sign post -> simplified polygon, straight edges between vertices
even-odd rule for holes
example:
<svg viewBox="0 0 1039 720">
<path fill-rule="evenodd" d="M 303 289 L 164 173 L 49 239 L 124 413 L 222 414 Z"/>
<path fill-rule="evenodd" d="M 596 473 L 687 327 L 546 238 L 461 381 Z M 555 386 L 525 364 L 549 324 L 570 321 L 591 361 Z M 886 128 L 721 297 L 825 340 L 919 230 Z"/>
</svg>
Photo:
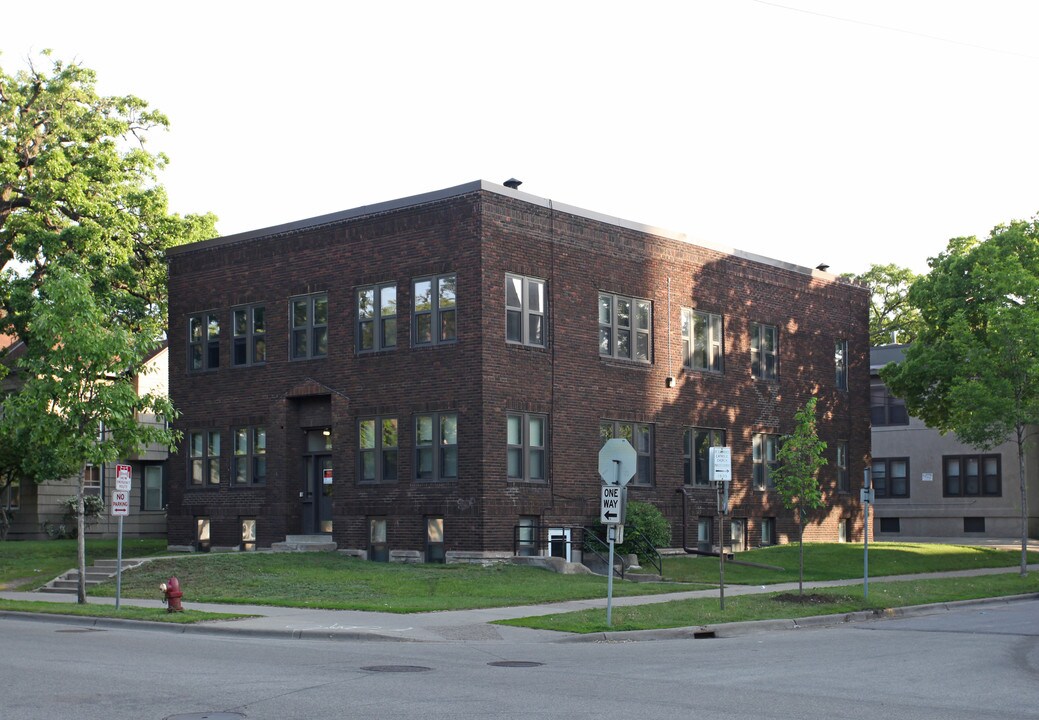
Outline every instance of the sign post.
<svg viewBox="0 0 1039 720">
<path fill-rule="evenodd" d="M 728 514 L 729 496 L 729 485 L 731 481 L 731 447 L 715 447 L 708 448 L 708 476 L 712 484 L 716 485 L 717 489 L 719 518 L 719 562 L 720 583 L 719 588 L 720 610 L 724 611 L 724 590 L 725 586 L 724 573 L 725 558 L 724 547 L 724 516 Z"/>
<path fill-rule="evenodd" d="M 864 506 L 864 599 L 868 599 L 868 546 L 870 506 L 874 500 L 874 491 L 871 485 L 870 467 L 864 470 L 864 480 L 863 487 L 860 493 L 860 499 Z"/>
<path fill-rule="evenodd" d="M 607 626 L 612 626 L 612 601 L 615 549 L 618 534 L 622 533 L 626 503 L 626 485 L 637 469 L 637 454 L 634 448 L 626 439 L 615 438 L 606 441 L 599 453 L 599 470 L 600 476 L 605 484 L 602 488 L 600 521 L 607 526 L 607 535 L 609 543 L 607 601 Z"/>
<path fill-rule="evenodd" d="M 111 510 L 111 515 L 118 518 L 117 545 L 117 563 L 115 608 L 119 611 L 121 596 L 121 578 L 123 534 L 123 517 L 129 514 L 129 503 L 131 484 L 131 465 L 116 465 L 116 490 L 112 493 Z"/>
</svg>

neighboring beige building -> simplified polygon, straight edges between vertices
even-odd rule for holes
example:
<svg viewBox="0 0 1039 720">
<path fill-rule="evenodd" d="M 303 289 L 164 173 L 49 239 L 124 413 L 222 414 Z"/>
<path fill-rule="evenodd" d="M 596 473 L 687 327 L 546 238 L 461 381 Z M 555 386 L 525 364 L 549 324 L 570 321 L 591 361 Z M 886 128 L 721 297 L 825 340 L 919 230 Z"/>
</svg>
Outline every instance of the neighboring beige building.
<svg viewBox="0 0 1039 720">
<path fill-rule="evenodd" d="M 942 435 L 919 419 L 908 415 L 902 400 L 892 397 L 879 377 L 879 370 L 885 365 L 902 360 L 905 346 L 894 345 L 871 348 L 872 477 L 876 493 L 874 534 L 877 540 L 920 539 L 1020 539 L 1021 520 L 1020 489 L 1016 441 L 1011 441 L 986 452 L 959 442 L 954 434 Z M 1026 474 L 1028 478 L 1029 537 L 1039 537 L 1039 454 L 1034 440 L 1027 445 Z"/>
<path fill-rule="evenodd" d="M 166 490 L 165 463 L 168 453 L 164 447 L 148 446 L 138 453 L 119 462 L 131 466 L 130 512 L 123 520 L 124 537 L 166 537 Z M 13 520 L 8 535 L 8 539 L 35 539 L 48 537 L 48 529 L 54 531 L 63 521 L 62 501 L 76 494 L 79 478 L 67 478 L 62 480 L 13 488 Z M 87 537 L 114 537 L 118 530 L 118 518 L 111 517 L 107 509 L 115 486 L 116 465 L 107 465 L 99 467 L 88 466 L 83 469 L 88 493 L 105 497 L 106 511 L 99 522 L 87 528 Z M 136 379 L 138 392 L 168 395 L 168 348 L 164 345 L 147 360 L 147 371 Z M 139 422 L 152 424 L 164 421 L 151 415 L 142 415 Z M 18 353 L 17 343 L 11 353 Z"/>
</svg>

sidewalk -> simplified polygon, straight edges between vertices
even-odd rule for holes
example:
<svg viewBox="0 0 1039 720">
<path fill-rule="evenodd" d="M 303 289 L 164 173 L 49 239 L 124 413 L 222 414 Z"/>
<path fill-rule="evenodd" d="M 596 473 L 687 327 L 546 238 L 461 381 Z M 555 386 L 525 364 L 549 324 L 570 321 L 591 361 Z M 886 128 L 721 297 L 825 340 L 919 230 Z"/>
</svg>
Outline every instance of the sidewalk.
<svg viewBox="0 0 1039 720">
<path fill-rule="evenodd" d="M 805 618 L 781 619 L 655 630 L 601 633 L 579 635 L 488 624 L 499 620 L 607 607 L 606 597 L 540 605 L 407 614 L 204 603 L 191 603 L 189 591 L 183 605 L 188 609 L 256 615 L 251 618 L 184 625 L 103 618 L 0 612 L 2 617 L 32 617 L 38 620 L 99 627 L 132 627 L 178 633 L 212 633 L 276 639 L 316 639 L 439 642 L 528 642 L 630 640 L 732 636 L 745 633 L 877 619 L 872 612 Z M 719 596 L 718 588 L 657 595 L 613 598 L 614 607 Z M 1014 567 L 876 578 L 876 582 L 947 577 L 968 577 L 1017 572 L 1020 568 Z M 0 599 L 76 603 L 76 595 L 10 591 L 1 591 Z M 725 596 L 796 591 L 797 582 L 763 586 L 726 585 Z M 893 610 L 884 617 L 939 612 L 949 608 L 951 603 Z M 862 578 L 804 583 L 806 589 L 861 584 Z M 120 606 L 163 607 L 161 600 L 121 599 Z M 1005 603 L 1007 598 L 990 598 L 955 605 Z M 90 598 L 90 603 L 115 605 L 115 598 Z M 1029 572 L 1039 571 L 1039 565 L 1029 565 Z"/>
</svg>

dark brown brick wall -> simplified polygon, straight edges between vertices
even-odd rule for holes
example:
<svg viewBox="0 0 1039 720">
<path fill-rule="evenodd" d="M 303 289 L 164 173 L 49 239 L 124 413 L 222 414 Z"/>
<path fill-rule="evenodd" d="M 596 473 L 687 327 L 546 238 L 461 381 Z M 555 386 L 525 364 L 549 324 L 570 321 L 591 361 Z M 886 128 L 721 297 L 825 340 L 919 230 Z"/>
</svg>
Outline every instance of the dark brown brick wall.
<svg viewBox="0 0 1039 720">
<path fill-rule="evenodd" d="M 332 430 L 335 483 L 333 533 L 340 547 L 366 548 L 368 516 L 386 517 L 391 549 L 422 549 L 426 516 L 444 516 L 447 550 L 511 551 L 514 526 L 521 515 L 538 516 L 545 525 L 586 525 L 598 517 L 599 420 L 610 419 L 652 422 L 655 433 L 653 486 L 630 488 L 629 498 L 655 503 L 673 523 L 674 546 L 681 544 L 684 501 L 690 546 L 695 543 L 697 518 L 716 514 L 714 491 L 698 489 L 682 494 L 683 431 L 690 426 L 725 428 L 734 455 L 733 516 L 747 519 L 749 545 L 760 542 L 760 517 L 776 517 L 780 538 L 796 538 L 796 528 L 774 493 L 751 490 L 751 436 L 756 432 L 789 433 L 794 412 L 811 395 L 819 396 L 820 434 L 832 445 L 822 477 L 829 505 L 807 525 L 806 539 L 836 541 L 838 519 L 851 517 L 852 539 L 862 538 L 858 494 L 869 443 L 867 292 L 819 273 L 810 275 L 560 211 L 493 192 L 482 191 L 285 235 L 201 245 L 170 256 L 170 383 L 180 430 L 219 429 L 223 435 L 221 487 L 187 490 L 187 459 L 182 452 L 170 457 L 170 543 L 187 544 L 193 540 L 195 515 L 211 517 L 214 546 L 238 544 L 238 517 L 257 516 L 261 547 L 303 530 L 301 512 L 303 429 L 325 423 L 313 410 L 322 406 Z M 653 301 L 653 363 L 647 366 L 598 357 L 598 294 L 599 290 Z M 454 271 L 458 279 L 458 343 L 428 348 L 410 347 L 411 278 Z M 413 414 L 440 411 L 459 413 L 459 480 L 447 482 L 413 481 Z M 509 410 L 549 415 L 549 482 L 517 483 L 506 480 L 505 417 Z M 507 272 L 546 280 L 548 342 L 544 350 L 505 343 L 504 281 Z M 356 288 L 364 284 L 397 282 L 398 349 L 367 355 L 355 353 Z M 369 486 L 356 482 L 358 417 L 395 415 L 400 425 L 398 482 Z M 682 306 L 722 313 L 725 320 L 725 371 L 721 376 L 682 369 L 680 319 Z M 324 360 L 288 360 L 288 306 L 291 296 L 327 291 L 329 300 L 329 355 Z M 268 435 L 268 481 L 261 488 L 230 488 L 231 428 L 240 425 L 265 425 Z M 250 368 L 230 367 L 231 306 L 263 302 L 267 313 L 268 363 Z M 205 373 L 186 372 L 188 315 L 215 309 L 221 318 L 221 368 Z M 780 334 L 780 382 L 764 383 L 750 378 L 749 323 L 776 324 Z M 836 495 L 832 446 L 839 439 L 850 442 L 852 495 Z M 846 337 L 850 350 L 850 392 L 834 389 L 833 343 Z"/>
</svg>

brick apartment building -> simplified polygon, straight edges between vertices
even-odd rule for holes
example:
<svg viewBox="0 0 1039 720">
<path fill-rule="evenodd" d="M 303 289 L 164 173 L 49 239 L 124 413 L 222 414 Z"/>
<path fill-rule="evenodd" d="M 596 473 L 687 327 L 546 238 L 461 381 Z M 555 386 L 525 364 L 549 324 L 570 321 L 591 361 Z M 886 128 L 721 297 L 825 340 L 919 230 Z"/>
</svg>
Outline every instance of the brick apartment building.
<svg viewBox="0 0 1039 720">
<path fill-rule="evenodd" d="M 535 552 L 599 518 L 598 450 L 606 437 L 627 437 L 638 451 L 638 472 L 629 485 L 629 499 L 653 502 L 671 522 L 675 547 L 715 544 L 716 492 L 705 482 L 706 449 L 711 443 L 733 448 L 732 542 L 738 549 L 796 538 L 796 527 L 768 480 L 777 437 L 792 430 L 793 414 L 812 394 L 819 398 L 820 436 L 829 443 L 822 479 L 827 507 L 812 517 L 806 540 L 862 540 L 858 494 L 870 444 L 867 291 L 830 274 L 736 251 L 690 243 L 682 236 L 564 205 L 495 184 L 480 181 L 435 192 L 170 250 L 170 389 L 185 440 L 169 460 L 168 533 L 171 546 L 266 547 L 295 534 L 329 534 L 338 547 L 374 559 L 472 559 Z"/>
</svg>

